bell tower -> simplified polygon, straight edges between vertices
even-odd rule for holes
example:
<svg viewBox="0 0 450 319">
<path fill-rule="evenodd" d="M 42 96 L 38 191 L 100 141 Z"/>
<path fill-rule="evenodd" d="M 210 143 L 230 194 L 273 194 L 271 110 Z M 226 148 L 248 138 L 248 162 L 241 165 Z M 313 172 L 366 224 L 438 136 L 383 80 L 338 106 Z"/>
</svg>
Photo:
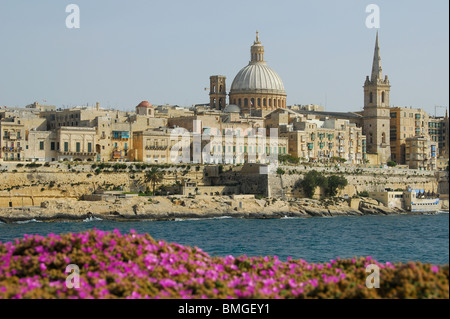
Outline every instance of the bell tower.
<svg viewBox="0 0 450 319">
<path fill-rule="evenodd" d="M 391 159 L 390 136 L 390 83 L 387 74 L 383 79 L 378 33 L 377 33 L 374 56 L 371 77 L 367 76 L 364 86 L 363 134 L 366 135 L 367 147 L 367 153 L 372 154 L 378 154 L 379 158 L 380 164 L 386 164 Z"/>
<path fill-rule="evenodd" d="M 210 108 L 213 109 L 222 110 L 225 108 L 226 104 L 226 99 L 227 95 L 226 90 L 226 77 L 220 75 L 210 76 Z"/>
</svg>

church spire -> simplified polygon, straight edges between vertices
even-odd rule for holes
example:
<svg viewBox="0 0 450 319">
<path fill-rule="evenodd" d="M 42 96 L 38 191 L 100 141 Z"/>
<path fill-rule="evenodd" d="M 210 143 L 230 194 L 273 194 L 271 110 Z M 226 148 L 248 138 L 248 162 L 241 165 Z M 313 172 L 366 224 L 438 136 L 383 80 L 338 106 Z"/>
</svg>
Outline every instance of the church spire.
<svg viewBox="0 0 450 319">
<path fill-rule="evenodd" d="M 379 42 L 379 36 L 377 31 L 375 48 L 374 52 L 374 56 L 372 70 L 371 81 L 375 81 L 375 82 L 383 79 L 381 61 L 380 51 Z"/>
</svg>

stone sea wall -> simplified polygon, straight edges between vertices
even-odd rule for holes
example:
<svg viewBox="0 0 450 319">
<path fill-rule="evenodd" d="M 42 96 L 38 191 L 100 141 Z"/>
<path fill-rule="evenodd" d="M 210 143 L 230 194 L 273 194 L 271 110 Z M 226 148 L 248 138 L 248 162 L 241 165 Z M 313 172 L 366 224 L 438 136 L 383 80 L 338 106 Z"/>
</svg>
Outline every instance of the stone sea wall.
<svg viewBox="0 0 450 319">
<path fill-rule="evenodd" d="M 286 199 L 302 197 L 302 193 L 298 183 L 307 171 L 313 169 L 321 171 L 325 174 L 341 174 L 347 178 L 348 186 L 340 192 L 341 196 L 347 195 L 351 197 L 359 192 L 366 191 L 376 191 L 386 188 L 403 189 L 408 185 L 428 191 L 438 192 L 438 178 L 434 172 L 393 169 L 372 169 L 324 167 L 286 166 L 282 167 L 285 172 L 282 176 L 274 174 L 267 175 L 255 174 L 240 174 L 241 167 L 223 166 L 223 172 L 217 176 L 211 178 L 202 173 L 206 167 L 197 165 L 161 168 L 166 172 L 162 185 L 172 186 L 177 183 L 194 182 L 198 185 L 232 185 L 237 186 L 245 193 Z M 99 189 L 112 190 L 121 190 L 125 192 L 142 192 L 149 186 L 144 181 L 144 172 L 128 168 L 115 170 L 111 168 L 98 171 L 90 165 L 54 163 L 36 168 L 31 168 L 23 166 L 18 167 L 16 163 L 1 163 L 0 168 L 0 207 L 17 207 L 40 206 L 42 202 L 61 199 L 78 199 Z"/>
</svg>

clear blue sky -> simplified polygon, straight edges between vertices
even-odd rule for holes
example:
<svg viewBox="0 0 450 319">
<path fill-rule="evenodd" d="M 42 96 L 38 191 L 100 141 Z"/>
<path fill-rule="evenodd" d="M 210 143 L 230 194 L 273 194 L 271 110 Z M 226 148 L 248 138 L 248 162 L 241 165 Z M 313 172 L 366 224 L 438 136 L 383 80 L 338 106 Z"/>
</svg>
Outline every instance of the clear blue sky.
<svg viewBox="0 0 450 319">
<path fill-rule="evenodd" d="M 366 5 L 373 3 L 379 5 L 381 12 L 380 40 L 383 72 L 389 76 L 391 83 L 391 105 L 422 108 L 434 115 L 434 105 L 449 106 L 449 0 L 397 0 L 393 1 L 331 0 L 298 1 L 275 0 L 188 0 L 157 1 L 141 0 L 120 1 L 108 0 L 32 0 L 0 0 L 0 105 L 21 106 L 37 101 L 60 107 L 93 104 L 98 101 L 104 106 L 131 111 L 143 99 L 155 104 L 176 104 L 186 106 L 198 103 L 208 103 L 209 76 L 219 74 L 227 76 L 227 90 L 238 71 L 248 64 L 250 47 L 258 30 L 266 52 L 265 57 L 268 63 L 282 78 L 288 95 L 288 104 L 322 104 L 330 111 L 357 111 L 363 108 L 363 85 L 365 78 L 371 71 L 376 29 L 366 29 Z M 81 11 L 81 29 L 67 29 L 65 7 L 71 3 L 77 4 Z M 444 109 L 438 109 L 438 115 L 444 113 Z"/>
</svg>

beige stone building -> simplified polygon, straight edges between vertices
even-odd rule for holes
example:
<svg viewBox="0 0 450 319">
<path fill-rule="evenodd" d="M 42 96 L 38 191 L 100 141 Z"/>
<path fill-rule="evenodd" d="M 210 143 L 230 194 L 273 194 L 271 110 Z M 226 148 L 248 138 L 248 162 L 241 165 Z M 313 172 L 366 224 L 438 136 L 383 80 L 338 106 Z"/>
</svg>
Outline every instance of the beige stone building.
<svg viewBox="0 0 450 319">
<path fill-rule="evenodd" d="M 133 132 L 133 149 L 130 153 L 130 157 L 132 161 L 142 162 L 154 164 L 172 164 L 172 161 L 170 157 L 172 147 L 177 143 L 177 140 L 171 140 L 171 134 L 173 130 L 168 128 L 164 128 L 160 129 L 151 129 L 137 132 Z M 181 152 L 177 152 L 177 156 L 182 156 Z M 190 140 L 188 140 L 187 149 L 189 146 Z"/>
<path fill-rule="evenodd" d="M 401 107 L 390 108 L 390 133 L 391 155 L 391 159 L 399 164 L 406 164 L 406 139 L 417 136 L 421 136 L 427 138 L 429 137 L 428 133 L 429 133 L 428 127 L 429 123 L 429 115 L 424 110 Z"/>
<path fill-rule="evenodd" d="M 362 133 L 362 129 L 347 120 L 328 119 L 324 121 L 316 120 L 303 120 L 299 119 L 293 123 L 293 130 L 281 133 L 281 136 L 288 138 L 289 148 L 288 153 L 295 157 L 302 158 L 311 162 L 316 162 L 327 163 L 332 161 L 336 158 L 346 159 L 346 163 L 357 165 L 364 164 L 366 157 L 366 138 Z"/>
<path fill-rule="evenodd" d="M 0 158 L 4 161 L 21 161 L 24 159 L 25 145 L 25 127 L 22 119 L 15 117 L 10 118 L 5 118 L 0 121 L 0 128 L 1 132 L 0 143 Z"/>
<path fill-rule="evenodd" d="M 27 142 L 25 149 L 24 159 L 28 161 L 34 161 L 47 162 L 56 161 L 58 157 L 57 148 L 59 142 L 58 137 L 56 131 L 42 131 L 32 130 L 28 132 L 26 140 Z"/>
<path fill-rule="evenodd" d="M 97 152 L 95 151 L 96 139 L 96 132 L 95 128 L 87 127 L 61 127 L 56 130 L 57 134 L 57 142 L 56 146 L 57 152 L 57 160 L 68 161 L 98 161 Z"/>
<path fill-rule="evenodd" d="M 405 154 L 406 163 L 411 169 L 428 170 L 437 170 L 437 158 L 438 152 L 437 143 L 433 141 L 426 137 L 420 136 L 414 136 L 406 139 Z"/>
</svg>

